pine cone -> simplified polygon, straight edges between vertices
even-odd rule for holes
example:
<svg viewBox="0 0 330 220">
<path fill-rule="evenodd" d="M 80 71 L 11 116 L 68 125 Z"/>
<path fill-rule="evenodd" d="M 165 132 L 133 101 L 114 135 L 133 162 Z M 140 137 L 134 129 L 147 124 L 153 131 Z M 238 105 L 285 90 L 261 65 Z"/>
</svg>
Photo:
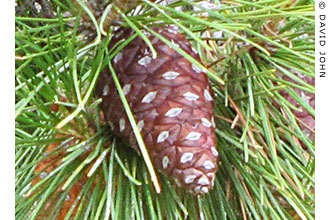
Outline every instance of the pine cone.
<svg viewBox="0 0 330 220">
<path fill-rule="evenodd" d="M 35 174 L 40 174 L 32 182 L 33 186 L 37 184 L 40 180 L 44 178 L 50 173 L 56 169 L 62 163 L 62 159 L 66 156 L 66 152 L 61 152 L 50 156 L 43 160 L 38 163 L 34 171 Z M 87 180 L 87 176 L 85 173 L 72 187 L 69 191 L 65 200 L 62 204 L 58 216 L 55 218 L 58 220 L 64 220 L 66 215 L 74 204 L 79 195 L 79 194 Z M 61 190 L 62 185 L 56 189 L 48 199 L 45 205 L 39 214 L 37 220 L 47 219 L 52 210 L 54 209 L 61 195 L 62 189 Z M 61 143 L 54 143 L 47 146 L 46 153 L 48 154 L 52 153 L 59 145 Z M 74 210 L 71 216 L 75 216 L 81 201 L 78 201 Z M 65 145 L 69 146 L 74 144 L 78 139 L 73 138 Z M 66 136 L 60 135 L 56 135 L 57 138 L 65 137 Z"/>
<path fill-rule="evenodd" d="M 128 11 L 136 6 L 138 1 L 136 0 L 115 0 L 110 3 L 110 2 L 102 0 L 85 0 L 84 2 L 89 9 L 93 12 L 93 14 L 98 21 L 101 17 L 104 12 L 106 7 L 110 4 L 112 6 L 105 20 L 103 25 L 105 30 L 109 29 L 110 24 L 116 22 L 116 20 L 120 18 L 117 9 L 114 8 L 114 6 L 123 12 L 127 12 Z M 91 19 L 88 14 L 84 11 L 82 15 L 83 20 L 91 24 Z M 77 1 L 73 1 L 73 3 L 77 8 L 81 7 L 79 3 Z M 95 28 L 92 26 L 90 26 L 90 28 Z"/>
<path fill-rule="evenodd" d="M 296 107 L 302 110 L 301 112 L 299 111 L 294 110 L 293 112 L 296 117 L 299 121 L 298 122 L 302 130 L 309 139 L 313 141 L 314 139 L 315 133 L 314 135 L 315 127 L 315 118 L 305 109 L 292 97 L 286 92 L 284 91 L 280 91 L 281 95 L 285 98 L 292 104 Z M 307 103 L 314 109 L 315 109 L 315 94 L 311 93 L 309 93 L 298 88 L 293 88 L 294 91 Z M 314 78 L 296 73 L 297 76 L 309 84 L 314 86 L 315 84 L 315 80 Z M 295 83 L 296 82 L 287 76 L 280 77 L 287 81 Z"/>
<path fill-rule="evenodd" d="M 126 46 L 112 61 L 113 66 L 119 79 L 134 116 L 145 142 L 154 165 L 160 170 L 174 179 L 178 186 L 186 186 L 193 194 L 207 193 L 213 186 L 217 163 L 218 153 L 216 149 L 215 122 L 214 124 L 212 93 L 207 76 L 202 70 L 190 62 L 169 46 L 154 36 L 146 33 L 158 54 L 157 59 L 152 59 L 149 48 L 141 38 L 137 37 Z M 116 88 L 107 66 L 101 74 L 96 91 L 97 96 L 102 97 L 101 109 L 104 111 L 106 119 L 112 124 L 114 133 L 129 140 L 130 145 L 139 152 L 137 143 Z M 183 35 L 178 33 L 175 27 L 165 27 L 152 29 L 177 45 L 195 59 L 200 61 L 199 56 L 193 50 L 189 42 Z M 135 32 L 131 29 L 118 29 L 114 36 L 110 48 L 119 40 L 126 39 Z"/>
</svg>

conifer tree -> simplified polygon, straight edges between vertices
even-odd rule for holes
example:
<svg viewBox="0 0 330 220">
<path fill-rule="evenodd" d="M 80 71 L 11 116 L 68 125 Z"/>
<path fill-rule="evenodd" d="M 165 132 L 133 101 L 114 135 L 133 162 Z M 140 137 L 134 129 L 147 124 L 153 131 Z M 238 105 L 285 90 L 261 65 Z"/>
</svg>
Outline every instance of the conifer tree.
<svg viewBox="0 0 330 220">
<path fill-rule="evenodd" d="M 229 219 L 253 219 L 314 220 L 314 171 L 315 157 L 314 134 L 315 130 L 314 61 L 314 1 L 308 0 L 229 0 L 197 1 L 183 0 L 174 1 L 166 0 L 94 0 L 16 0 L 15 50 L 16 66 L 15 72 L 16 196 L 16 220 L 49 219 L 161 219 Z M 164 165 L 163 161 L 156 161 L 136 113 L 143 105 L 132 105 L 133 95 L 126 95 L 122 76 L 126 75 L 114 61 L 120 53 L 127 53 L 127 47 L 137 41 L 147 49 L 153 60 L 163 56 L 158 48 L 169 48 L 174 51 L 171 55 L 182 58 L 193 71 L 205 74 L 205 85 L 209 89 L 210 97 L 203 92 L 199 97 L 212 98 L 213 105 L 215 146 L 209 154 L 215 154 L 214 177 L 214 185 L 207 189 L 201 187 L 193 193 L 175 182 L 175 178 L 156 168 Z M 109 122 L 111 118 L 103 106 L 107 102 L 112 103 L 112 112 L 122 108 L 126 118 L 125 125 L 131 128 L 129 136 L 120 136 Z M 108 92 L 118 94 L 115 102 L 98 95 L 98 87 L 104 78 L 115 82 Z M 131 35 L 114 40 L 119 30 L 130 30 Z M 139 69 L 128 59 L 119 61 L 119 65 L 129 65 L 134 71 Z M 211 119 L 202 121 L 199 126 L 213 126 Z M 146 87 L 142 91 L 149 91 L 151 84 L 142 80 L 140 84 Z M 185 111 L 176 106 L 176 111 L 166 114 L 172 116 Z M 165 67 L 157 67 L 151 62 L 153 69 L 167 72 Z M 174 72 L 163 77 L 170 79 L 178 77 Z M 172 35 L 164 35 L 155 30 L 178 33 Z M 184 119 L 193 121 L 196 113 Z M 210 164 L 204 165 L 206 160 L 199 167 L 210 168 Z M 192 51 L 183 48 L 185 41 Z M 179 168 L 180 157 L 173 166 Z M 141 59 L 132 55 L 132 59 L 137 62 Z M 139 78 L 133 78 L 132 84 L 138 82 Z M 181 71 L 184 76 L 192 72 Z M 188 99 L 197 98 L 190 93 Z M 183 182 L 187 176 L 179 175 Z M 193 107 L 202 111 L 205 107 Z M 196 88 L 205 88 L 199 84 Z"/>
</svg>

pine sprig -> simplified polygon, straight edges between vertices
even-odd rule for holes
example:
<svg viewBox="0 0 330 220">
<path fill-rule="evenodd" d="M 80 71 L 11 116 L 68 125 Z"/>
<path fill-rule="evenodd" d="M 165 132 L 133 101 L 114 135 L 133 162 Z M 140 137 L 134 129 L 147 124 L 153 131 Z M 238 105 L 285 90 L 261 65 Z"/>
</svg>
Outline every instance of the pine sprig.
<svg viewBox="0 0 330 220">
<path fill-rule="evenodd" d="M 313 85 L 305 81 L 299 75 L 314 78 L 314 2 L 306 0 L 294 1 L 247 1 L 242 0 L 224 1 L 214 1 L 213 10 L 200 1 L 178 1 L 165 6 L 164 1 L 153 2 L 145 0 L 138 3 L 139 7 L 126 12 L 117 10 L 121 26 L 132 27 L 140 37 L 148 29 L 152 35 L 151 27 L 176 24 L 181 32 L 187 36 L 200 55 L 212 81 L 212 88 L 215 94 L 215 110 L 220 161 L 214 188 L 208 195 L 194 196 L 177 187 L 165 177 L 159 173 L 162 191 L 159 195 L 155 191 L 143 159 L 110 132 L 98 107 L 100 101 L 93 97 L 94 88 L 100 71 L 108 66 L 109 62 L 128 42 L 121 42 L 109 51 L 107 46 L 111 38 L 111 31 L 107 34 L 92 10 L 87 7 L 77 10 L 70 1 L 55 1 L 50 4 L 57 16 L 46 18 L 32 9 L 30 4 L 24 8 L 25 1 L 16 1 L 20 9 L 16 19 L 15 47 L 16 60 L 15 81 L 16 103 L 15 107 L 16 125 L 16 219 L 51 219 L 58 215 L 63 219 L 268 219 L 314 219 L 314 179 L 315 149 L 314 142 L 307 134 L 295 112 L 304 111 L 315 117 L 314 109 L 295 89 L 313 94 L 315 90 Z M 82 12 L 96 18 L 89 26 L 81 21 Z M 283 95 L 284 90 L 302 107 L 295 106 Z M 187 54 L 181 53 L 186 59 L 190 58 Z"/>
</svg>

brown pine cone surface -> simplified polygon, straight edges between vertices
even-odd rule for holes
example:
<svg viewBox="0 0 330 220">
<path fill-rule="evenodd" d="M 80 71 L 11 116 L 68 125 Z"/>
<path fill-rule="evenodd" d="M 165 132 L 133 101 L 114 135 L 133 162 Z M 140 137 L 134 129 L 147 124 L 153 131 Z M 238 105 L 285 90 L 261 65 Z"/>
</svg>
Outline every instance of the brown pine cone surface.
<svg viewBox="0 0 330 220">
<path fill-rule="evenodd" d="M 313 141 L 314 139 L 315 133 L 314 135 L 315 127 L 315 117 L 312 115 L 305 109 L 291 96 L 286 92 L 285 91 L 281 91 L 281 93 L 285 99 L 286 99 L 297 108 L 301 109 L 301 111 L 298 111 L 294 110 L 293 112 L 297 119 L 300 126 L 302 130 L 309 139 Z M 315 94 L 304 91 L 298 88 L 293 88 L 293 89 L 300 97 L 303 101 L 304 101 L 314 109 L 315 109 Z M 296 73 L 296 75 L 307 83 L 314 86 L 315 84 L 315 80 L 314 78 Z M 295 83 L 296 82 L 287 76 L 280 77 L 287 81 Z"/>
<path fill-rule="evenodd" d="M 191 63 L 172 48 L 156 37 L 146 33 L 157 53 L 157 58 L 153 59 L 149 48 L 140 37 L 135 38 L 119 53 L 113 58 L 112 63 L 145 142 L 153 163 L 156 167 L 172 178 L 180 186 L 184 186 L 195 194 L 206 193 L 213 187 L 217 163 L 218 154 L 216 147 L 215 125 L 213 114 L 213 94 L 206 74 L 198 67 Z M 108 68 L 106 67 L 101 74 L 96 91 L 97 96 L 102 97 L 101 108 L 104 112 L 106 118 L 113 128 L 114 133 L 129 141 L 130 145 L 139 152 L 136 140 Z M 165 27 L 153 29 L 189 54 L 196 60 L 200 61 L 199 55 L 194 52 L 188 40 L 173 27 Z M 122 39 L 126 39 L 134 33 L 133 29 L 122 28 L 115 32 L 109 48 Z"/>
</svg>

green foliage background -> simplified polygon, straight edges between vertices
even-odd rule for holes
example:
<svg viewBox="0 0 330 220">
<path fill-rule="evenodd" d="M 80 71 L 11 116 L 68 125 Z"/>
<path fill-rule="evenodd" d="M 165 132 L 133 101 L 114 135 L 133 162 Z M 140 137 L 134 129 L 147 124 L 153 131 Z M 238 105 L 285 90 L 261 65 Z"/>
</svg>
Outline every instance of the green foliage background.
<svg viewBox="0 0 330 220">
<path fill-rule="evenodd" d="M 199 5 L 200 1 L 178 1 L 163 7 L 162 1 L 150 2 L 146 0 L 138 2 L 139 7 L 124 13 L 118 11 L 122 26 L 129 26 L 137 30 L 137 35 L 144 36 L 141 30 L 166 24 L 176 24 L 191 41 L 194 47 L 200 54 L 205 65 L 209 67 L 208 72 L 215 95 L 215 110 L 220 161 L 214 189 L 206 195 L 194 196 L 178 188 L 165 177 L 158 173 L 163 192 L 156 194 L 145 161 L 118 138 L 114 137 L 100 121 L 98 105 L 101 101 L 92 96 L 100 72 L 127 42 L 108 51 L 107 46 L 111 36 L 93 18 L 93 12 L 86 7 L 79 9 L 68 0 L 54 0 L 50 2 L 57 15 L 49 19 L 24 0 L 17 1 L 16 16 L 15 51 L 16 55 L 15 86 L 16 102 L 15 109 L 16 127 L 16 220 L 36 219 L 40 214 L 56 189 L 61 186 L 61 192 L 51 208 L 47 211 L 49 219 L 55 219 L 70 189 L 88 172 L 88 178 L 75 202 L 78 207 L 76 215 L 72 215 L 74 207 L 67 213 L 66 219 L 240 219 L 281 219 L 285 220 L 314 219 L 314 144 L 301 129 L 293 110 L 297 109 L 278 92 L 284 89 L 313 116 L 315 111 L 292 88 L 297 88 L 314 94 L 314 87 L 297 77 L 295 72 L 314 78 L 314 1 L 302 0 L 243 0 L 213 1 L 217 5 L 220 1 L 220 7 L 212 10 L 203 8 Z M 40 173 L 34 173 L 36 165 L 43 160 L 60 153 L 66 153 L 60 160 L 61 164 L 33 187 L 31 183 Z M 81 16 L 84 12 L 92 17 L 89 27 L 81 23 Z M 52 154 L 45 154 L 47 146 L 53 143 L 61 143 Z M 292 81 L 282 80 L 279 75 L 287 75 Z M 73 137 L 78 141 L 68 146 Z M 55 103 L 59 111 L 51 111 Z M 199 12 L 193 11 L 194 7 L 201 8 Z M 179 11 L 177 7 L 183 7 L 183 12 Z"/>
</svg>

